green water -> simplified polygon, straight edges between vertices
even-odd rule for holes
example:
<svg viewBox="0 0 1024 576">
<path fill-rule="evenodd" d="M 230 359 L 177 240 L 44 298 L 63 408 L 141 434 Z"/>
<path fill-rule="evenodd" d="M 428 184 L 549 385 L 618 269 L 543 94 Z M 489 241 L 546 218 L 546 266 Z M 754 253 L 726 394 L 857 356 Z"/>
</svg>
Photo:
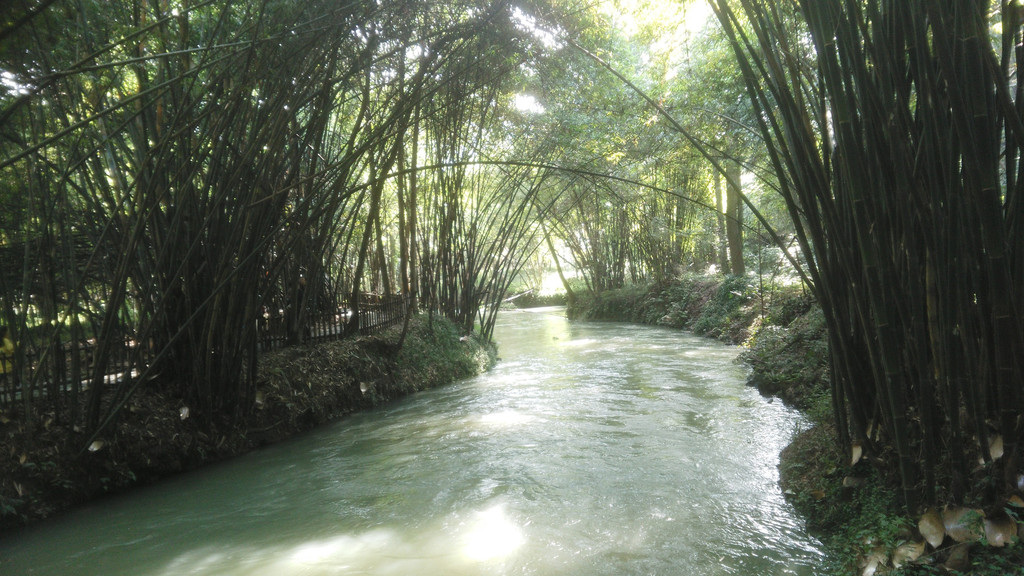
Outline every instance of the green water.
<svg viewBox="0 0 1024 576">
<path fill-rule="evenodd" d="M 803 420 L 779 402 L 769 403 L 744 384 L 744 368 L 734 362 L 738 349 L 670 330 L 632 325 L 568 323 L 558 308 L 502 313 L 497 334 L 503 360 L 487 374 L 349 418 L 293 440 L 91 506 L 0 540 L 0 574 L 105 575 L 565 575 L 818 575 L 822 556 L 820 544 L 806 533 L 777 488 L 777 456 Z"/>
</svg>

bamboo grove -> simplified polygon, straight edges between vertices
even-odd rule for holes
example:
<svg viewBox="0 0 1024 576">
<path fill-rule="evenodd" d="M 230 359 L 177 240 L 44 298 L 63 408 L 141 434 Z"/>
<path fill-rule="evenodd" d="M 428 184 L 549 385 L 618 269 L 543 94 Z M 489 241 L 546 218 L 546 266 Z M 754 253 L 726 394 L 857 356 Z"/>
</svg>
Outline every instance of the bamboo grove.
<svg viewBox="0 0 1024 576">
<path fill-rule="evenodd" d="M 792 4 L 754 0 L 718 1 L 714 4 L 737 55 L 779 183 L 828 324 L 832 359 L 834 408 L 842 446 L 869 454 L 898 475 L 906 506 L 913 511 L 926 504 L 961 503 L 973 486 L 991 504 L 1018 485 L 1024 436 L 1022 305 L 1024 298 L 1024 240 L 1020 197 L 1024 116 L 1017 68 L 1022 52 L 1022 12 L 1017 2 L 870 0 L 805 0 Z"/>
<path fill-rule="evenodd" d="M 0 395 L 1 409 L 18 411 L 32 426 L 54 419 L 91 439 L 113 423 L 139 387 L 160 386 L 202 418 L 233 418 L 253 403 L 262 328 L 283 324 L 289 343 L 302 343 L 310 326 L 329 316 L 348 315 L 348 333 L 358 329 L 359 311 L 380 297 L 402 295 L 409 313 L 444 314 L 464 331 L 490 338 L 501 299 L 543 246 L 559 242 L 591 291 L 674 275 L 696 253 L 715 258 L 715 241 L 702 239 L 701 226 L 714 228 L 709 165 L 686 150 L 675 149 L 662 127 L 643 123 L 647 111 L 578 52 L 553 48 L 532 15 L 508 1 L 119 0 L 103 2 L 14 2 L 0 20 L 0 324 L 13 328 L 20 378 L 18 395 Z M 559 19 L 594 46 L 622 46 L 585 10 Z M 532 118 L 511 104 L 512 94 L 529 85 L 553 107 L 543 118 Z M 553 15 L 550 5 L 524 8 Z"/>
<path fill-rule="evenodd" d="M 12 1 L 0 19 L 0 322 L 12 328 L 23 368 L 30 350 L 38 370 L 23 379 L 18 398 L 0 396 L 0 409 L 18 411 L 34 426 L 54 417 L 89 439 L 112 424 L 139 386 L 161 386 L 203 418 L 233 418 L 253 403 L 262 327 L 279 320 L 294 344 L 318 318 L 350 314 L 347 332 L 358 330 L 359 309 L 384 296 L 402 296 L 410 313 L 444 314 L 464 330 L 490 339 L 501 300 L 546 251 L 559 271 L 579 273 L 577 288 L 598 292 L 632 283 L 665 281 L 687 268 L 745 272 L 743 246 L 773 249 L 801 267 L 828 321 L 834 408 L 841 446 L 897 471 L 907 508 L 961 500 L 980 485 L 991 503 L 1019 482 L 1024 434 L 1021 207 L 1024 123 L 1017 72 L 1024 12 L 1017 2 L 890 0 L 713 0 L 721 29 L 698 40 L 685 33 L 656 38 L 642 51 L 609 30 L 612 17 L 576 3 L 467 0 L 200 0 Z M 527 90 L 545 105 L 543 114 L 516 107 L 513 96 Z M 680 2 L 652 23 L 681 18 L 688 2 Z M 754 215 L 768 242 L 743 224 L 743 209 Z M 88 357 L 65 352 L 79 342 L 91 342 Z M 57 402 L 45 415 L 35 403 L 44 396 Z M 753 173 L 761 182 L 754 191 L 740 181 Z"/>
<path fill-rule="evenodd" d="M 38 367 L 4 408 L 20 411 L 32 426 L 53 418 L 92 437 L 112 422 L 138 386 L 161 386 L 181 398 L 198 418 L 231 418 L 253 402 L 260 322 L 283 315 L 294 343 L 315 317 L 345 309 L 355 315 L 370 294 L 401 294 L 410 301 L 409 314 L 420 309 L 453 317 L 463 329 L 490 335 L 498 303 L 521 262 L 538 243 L 531 227 L 543 170 L 473 164 L 496 146 L 515 146 L 514 137 L 490 129 L 502 123 L 504 86 L 529 49 L 502 2 L 171 1 L 119 0 L 112 2 L 13 2 L 0 21 L 0 54 L 5 92 L 0 102 L 0 324 L 12 327 L 22 367 L 30 350 Z M 64 354 L 73 343 L 90 341 L 90 355 Z M 42 395 L 58 403 L 47 415 L 34 404 Z M 68 389 L 46 389 L 70 381 Z"/>
</svg>

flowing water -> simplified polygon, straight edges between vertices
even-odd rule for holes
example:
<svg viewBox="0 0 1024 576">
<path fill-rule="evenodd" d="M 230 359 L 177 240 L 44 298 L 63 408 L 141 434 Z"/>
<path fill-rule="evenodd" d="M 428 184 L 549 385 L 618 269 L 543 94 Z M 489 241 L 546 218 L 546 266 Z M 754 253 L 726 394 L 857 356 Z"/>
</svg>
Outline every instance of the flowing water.
<svg viewBox="0 0 1024 576">
<path fill-rule="evenodd" d="M 350 417 L 293 440 L 91 506 L 0 540 L 0 574 L 263 575 L 373 574 L 378 575 L 736 575 L 818 574 L 823 557 L 819 543 L 807 534 L 777 487 L 777 455 L 803 421 L 796 413 L 744 386 L 744 368 L 734 362 L 738 349 L 671 330 L 621 324 L 568 323 L 558 308 L 502 313 L 497 332 L 503 360 L 489 373 Z"/>
</svg>

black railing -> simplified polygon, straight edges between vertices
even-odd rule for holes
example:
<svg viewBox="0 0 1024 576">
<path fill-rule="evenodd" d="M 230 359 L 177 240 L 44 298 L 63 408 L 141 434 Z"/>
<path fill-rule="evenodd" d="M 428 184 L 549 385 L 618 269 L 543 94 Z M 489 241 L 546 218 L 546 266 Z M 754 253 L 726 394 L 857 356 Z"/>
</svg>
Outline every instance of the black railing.
<svg viewBox="0 0 1024 576">
<path fill-rule="evenodd" d="M 353 323 L 353 310 L 346 304 L 333 311 L 324 312 L 307 317 L 305 321 L 295 324 L 286 314 L 266 315 L 258 321 L 258 348 L 261 352 L 283 348 L 291 344 L 324 342 L 338 339 L 355 332 L 366 335 L 378 332 L 400 323 L 404 319 L 409 303 L 409 298 L 401 295 L 384 296 L 368 294 L 363 296 L 358 305 L 358 321 Z"/>
<path fill-rule="evenodd" d="M 21 398 L 24 390 L 31 390 L 31 396 L 38 399 L 52 395 L 87 389 L 92 385 L 96 373 L 97 349 L 95 342 L 90 340 L 77 343 L 67 343 L 41 351 L 31 348 L 21 350 L 13 356 L 0 355 L 0 366 L 5 367 L 5 373 L 0 374 L 0 409 L 10 406 Z M 311 317 L 300 325 L 290 324 L 285 315 L 267 316 L 257 319 L 257 352 L 264 352 L 283 348 L 291 344 L 306 343 L 318 343 L 340 339 L 351 333 L 366 335 L 382 331 L 403 321 L 410 299 L 400 295 L 387 296 L 367 295 L 359 301 L 357 322 L 352 324 L 352 310 L 347 306 Z M 104 384 L 119 384 L 136 377 L 152 360 L 151 351 L 139 348 L 135 342 L 127 341 L 122 345 L 114 346 L 107 352 L 108 360 L 102 380 Z"/>
<path fill-rule="evenodd" d="M 96 366 L 97 356 L 97 346 L 93 339 L 76 343 L 68 342 L 42 349 L 28 347 L 13 355 L 0 355 L 0 361 L 6 370 L 0 377 L 0 409 L 9 406 L 17 400 L 21 400 L 23 392 L 29 390 L 32 398 L 37 399 L 68 392 L 74 389 L 86 390 L 93 385 L 97 373 L 103 374 L 100 378 L 102 385 L 118 384 L 139 375 L 139 367 L 150 365 L 152 357 L 148 350 L 140 350 L 135 342 L 130 341 L 111 347 L 107 352 L 108 360 L 103 371 L 99 372 Z"/>
</svg>

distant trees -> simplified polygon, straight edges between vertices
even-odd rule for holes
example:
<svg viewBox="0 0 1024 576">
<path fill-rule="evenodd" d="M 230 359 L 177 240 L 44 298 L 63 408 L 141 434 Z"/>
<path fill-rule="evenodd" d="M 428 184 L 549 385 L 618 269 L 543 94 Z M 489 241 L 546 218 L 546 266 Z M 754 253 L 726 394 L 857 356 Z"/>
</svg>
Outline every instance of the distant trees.
<svg viewBox="0 0 1024 576">
<path fill-rule="evenodd" d="M 619 288 L 627 284 L 670 279 L 689 267 L 710 265 L 713 254 L 706 249 L 714 244 L 705 234 L 702 225 L 715 219 L 711 167 L 627 85 L 603 68 L 594 57 L 606 56 L 633 78 L 654 92 L 671 89 L 663 74 L 669 64 L 656 61 L 644 42 L 651 39 L 628 38 L 613 22 L 609 12 L 621 13 L 611 5 L 594 5 L 585 10 L 565 9 L 566 15 L 550 15 L 538 25 L 539 33 L 557 39 L 534 61 L 535 72 L 526 78 L 526 90 L 539 98 L 547 110 L 533 119 L 535 140 L 548 151 L 549 160 L 561 168 L 546 188 L 545 226 L 554 249 L 564 254 L 586 289 L 597 292 Z M 665 19 L 679 17 L 674 10 Z"/>
<path fill-rule="evenodd" d="M 545 23 L 539 24 L 538 32 L 554 39 L 534 64 L 536 71 L 524 80 L 548 107 L 537 123 L 537 137 L 542 137 L 564 171 L 559 182 L 557 199 L 546 216 L 548 229 L 589 291 L 611 290 L 632 283 L 671 279 L 685 270 L 705 270 L 713 263 L 724 274 L 746 274 L 745 246 L 760 248 L 771 243 L 772 230 L 789 227 L 775 218 L 769 223 L 753 205 L 760 196 L 755 189 L 742 190 L 750 173 L 765 173 L 765 159 L 752 127 L 755 117 L 726 37 L 709 26 L 699 3 L 679 2 L 636 4 L 611 2 L 580 9 L 554 1 Z"/>
<path fill-rule="evenodd" d="M 905 503 L 912 512 L 925 503 L 962 502 L 972 486 L 991 504 L 1020 485 L 1024 431 L 1024 345 L 1022 317 L 1024 238 L 1020 233 L 1024 128 L 1018 72 L 1023 14 L 1016 3 L 963 0 L 948 2 L 807 0 L 791 4 L 754 0 L 716 1 L 714 5 L 735 49 L 777 177 L 828 324 L 832 360 L 834 405 L 842 446 L 863 448 L 898 471 Z"/>
</svg>

